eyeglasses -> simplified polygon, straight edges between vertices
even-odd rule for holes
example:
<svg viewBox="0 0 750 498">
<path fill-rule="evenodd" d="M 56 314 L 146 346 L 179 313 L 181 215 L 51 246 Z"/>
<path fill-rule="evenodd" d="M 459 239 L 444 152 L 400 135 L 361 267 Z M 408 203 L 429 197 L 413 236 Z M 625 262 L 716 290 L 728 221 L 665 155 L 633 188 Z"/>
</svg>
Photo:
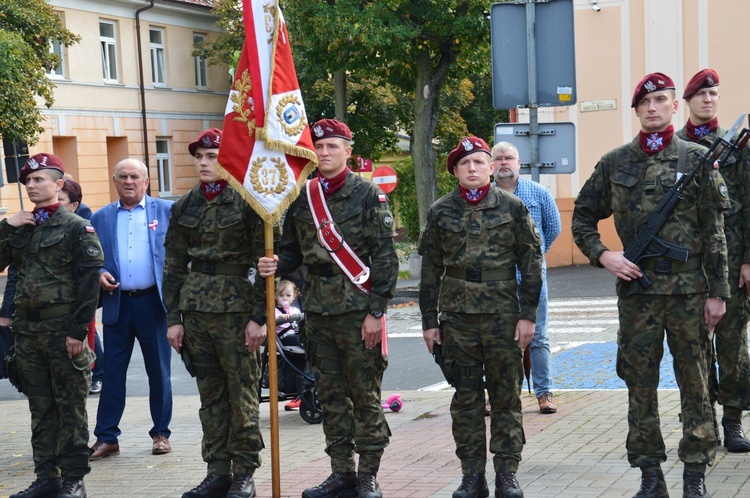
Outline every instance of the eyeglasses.
<svg viewBox="0 0 750 498">
<path fill-rule="evenodd" d="M 519 159 L 513 156 L 498 156 L 493 158 L 493 162 L 508 162 L 513 161 Z"/>
</svg>

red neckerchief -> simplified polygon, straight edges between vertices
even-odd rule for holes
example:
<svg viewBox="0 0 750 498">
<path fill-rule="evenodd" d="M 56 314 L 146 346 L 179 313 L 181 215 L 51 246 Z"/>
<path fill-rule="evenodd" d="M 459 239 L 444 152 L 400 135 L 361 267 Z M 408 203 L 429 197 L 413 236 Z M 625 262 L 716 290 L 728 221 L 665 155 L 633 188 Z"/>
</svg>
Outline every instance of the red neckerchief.
<svg viewBox="0 0 750 498">
<path fill-rule="evenodd" d="M 324 193 L 325 198 L 328 198 L 334 193 L 344 186 L 346 178 L 349 170 L 345 168 L 343 172 L 331 178 L 326 178 L 321 175 L 319 171 L 318 175 L 319 181 Z"/>
<path fill-rule="evenodd" d="M 465 200 L 473 205 L 476 205 L 485 197 L 489 190 L 490 185 L 489 183 L 482 187 L 475 189 L 467 189 L 459 184 L 460 194 Z"/>
<path fill-rule="evenodd" d="M 34 217 L 35 225 L 38 226 L 45 222 L 47 220 L 54 214 L 61 204 L 58 201 L 58 203 L 42 207 L 36 208 L 32 211 Z"/>
<path fill-rule="evenodd" d="M 639 135 L 639 143 L 642 149 L 647 155 L 652 156 L 667 147 L 667 146 L 672 140 L 674 133 L 674 127 L 671 125 L 664 130 L 659 132 L 647 132 L 641 131 Z"/>
<path fill-rule="evenodd" d="M 686 132 L 689 138 L 694 142 L 698 142 L 710 133 L 714 131 L 718 128 L 718 118 L 714 117 L 710 121 L 699 126 L 694 126 L 689 119 L 686 125 Z"/>
<path fill-rule="evenodd" d="M 226 180 L 221 179 L 214 182 L 207 183 L 201 182 L 201 190 L 208 201 L 212 200 L 221 193 L 227 184 Z"/>
</svg>

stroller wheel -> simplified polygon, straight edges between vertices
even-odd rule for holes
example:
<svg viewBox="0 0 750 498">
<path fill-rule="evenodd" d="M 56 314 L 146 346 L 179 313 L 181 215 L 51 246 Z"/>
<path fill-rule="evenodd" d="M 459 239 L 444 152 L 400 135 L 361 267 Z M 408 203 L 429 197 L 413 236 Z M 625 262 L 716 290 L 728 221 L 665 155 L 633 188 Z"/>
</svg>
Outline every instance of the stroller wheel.
<svg viewBox="0 0 750 498">
<path fill-rule="evenodd" d="M 300 397 L 300 405 L 299 409 L 300 415 L 304 421 L 310 424 L 317 424 L 322 422 L 322 411 L 320 408 L 314 388 L 308 388 L 303 391 Z"/>
</svg>

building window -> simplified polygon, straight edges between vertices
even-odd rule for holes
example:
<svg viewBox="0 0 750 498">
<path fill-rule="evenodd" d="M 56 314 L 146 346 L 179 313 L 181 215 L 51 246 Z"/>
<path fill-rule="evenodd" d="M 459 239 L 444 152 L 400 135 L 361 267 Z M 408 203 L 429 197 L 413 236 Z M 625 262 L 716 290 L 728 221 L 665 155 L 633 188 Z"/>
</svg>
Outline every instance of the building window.
<svg viewBox="0 0 750 498">
<path fill-rule="evenodd" d="M 100 39 L 102 59 L 103 78 L 105 82 L 119 82 L 118 72 L 117 51 L 116 23 L 112 21 L 99 21 L 100 33 Z"/>
<path fill-rule="evenodd" d="M 196 87 L 200 89 L 208 89 L 208 83 L 207 62 L 205 58 L 199 55 L 194 56 L 195 78 Z M 205 35 L 201 34 L 193 34 L 193 39 L 194 47 L 200 43 L 205 42 Z"/>
<path fill-rule="evenodd" d="M 50 52 L 55 54 L 58 58 L 57 64 L 54 66 L 46 69 L 46 74 L 51 78 L 62 78 L 65 76 L 64 72 L 65 68 L 64 63 L 65 63 L 64 54 L 64 46 L 61 41 L 57 40 L 55 41 L 50 41 Z"/>
<path fill-rule="evenodd" d="M 156 155 L 159 179 L 159 190 L 160 196 L 166 196 L 171 195 L 171 163 L 168 138 L 156 138 Z"/>
<path fill-rule="evenodd" d="M 152 75 L 152 81 L 154 86 L 165 86 L 166 84 L 164 33 L 163 28 L 149 28 Z"/>
</svg>

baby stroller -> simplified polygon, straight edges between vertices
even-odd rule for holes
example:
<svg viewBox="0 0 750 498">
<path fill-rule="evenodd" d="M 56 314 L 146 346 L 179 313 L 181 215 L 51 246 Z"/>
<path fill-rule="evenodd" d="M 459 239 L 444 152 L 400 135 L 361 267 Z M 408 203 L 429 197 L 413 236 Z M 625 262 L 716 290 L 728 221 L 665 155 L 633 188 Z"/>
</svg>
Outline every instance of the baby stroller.
<svg viewBox="0 0 750 498">
<path fill-rule="evenodd" d="M 278 388 L 278 401 L 288 401 L 299 397 L 300 401 L 299 413 L 303 420 L 311 424 L 322 423 L 322 412 L 316 395 L 314 376 L 307 365 L 305 351 L 301 345 L 284 345 L 278 335 L 274 334 L 276 339 Z M 261 370 L 261 379 L 259 389 L 259 398 L 262 403 L 270 400 L 268 367 L 268 348 L 264 348 L 262 353 Z M 303 325 L 304 313 L 290 315 L 288 320 L 278 320 L 277 325 L 292 322 L 299 328 Z"/>
</svg>

